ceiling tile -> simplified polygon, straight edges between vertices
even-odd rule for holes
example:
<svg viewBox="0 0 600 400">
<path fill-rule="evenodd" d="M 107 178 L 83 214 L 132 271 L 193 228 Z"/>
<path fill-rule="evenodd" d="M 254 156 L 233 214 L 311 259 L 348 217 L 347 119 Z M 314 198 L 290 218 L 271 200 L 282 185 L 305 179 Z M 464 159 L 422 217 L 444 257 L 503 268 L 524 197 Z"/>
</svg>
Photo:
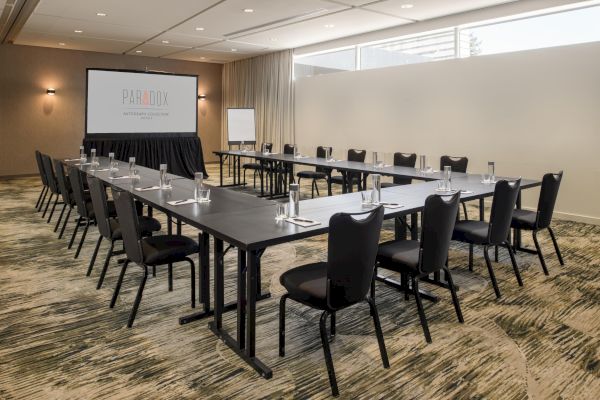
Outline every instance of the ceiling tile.
<svg viewBox="0 0 600 400">
<path fill-rule="evenodd" d="M 161 44 L 156 44 L 146 43 L 129 50 L 127 54 L 136 55 L 140 55 L 154 57 L 160 57 L 191 48 L 192 47 L 178 46 L 167 45 Z M 139 50 L 143 53 L 138 53 Z"/>
<path fill-rule="evenodd" d="M 246 54 L 261 53 L 269 49 L 265 46 L 252 44 L 251 43 L 235 41 L 221 41 L 223 42 L 216 43 L 209 45 L 201 47 L 202 49 L 210 51 L 232 53 Z M 236 51 L 232 51 L 232 49 L 236 49 Z"/>
<path fill-rule="evenodd" d="M 277 48 L 291 48 L 334 39 L 342 37 L 409 23 L 411 21 L 354 8 L 334 14 L 305 21 L 279 28 L 238 38 L 248 43 Z M 328 28 L 329 24 L 334 26 Z"/>
<path fill-rule="evenodd" d="M 190 47 L 194 47 L 201 46 L 218 41 L 223 40 L 219 38 L 214 38 L 206 37 L 198 35 L 190 35 L 175 33 L 170 31 L 157 37 L 149 42 L 155 44 L 162 44 L 162 40 L 168 40 L 170 45 Z"/>
<path fill-rule="evenodd" d="M 450 1 L 446 0 L 386 0 L 365 6 L 366 9 L 377 11 L 401 17 L 416 20 L 424 20 L 458 13 L 510 2 L 516 0 L 454 0 Z M 413 8 L 401 8 L 406 4 L 412 4 Z"/>
<path fill-rule="evenodd" d="M 238 59 L 245 58 L 249 57 L 247 55 L 230 52 L 218 52 L 208 51 L 204 49 L 191 49 L 182 52 L 165 57 L 165 58 L 182 60 L 203 62 L 207 62 L 224 63 L 237 60 Z"/>
<path fill-rule="evenodd" d="M 63 35 L 59 35 L 47 34 L 41 35 L 37 33 L 29 32 L 22 32 L 18 37 L 14 44 L 70 49 L 111 53 L 122 53 L 138 43 L 135 42 L 90 38 L 78 36 L 78 37 Z M 63 47 L 59 43 L 66 43 Z"/>
</svg>

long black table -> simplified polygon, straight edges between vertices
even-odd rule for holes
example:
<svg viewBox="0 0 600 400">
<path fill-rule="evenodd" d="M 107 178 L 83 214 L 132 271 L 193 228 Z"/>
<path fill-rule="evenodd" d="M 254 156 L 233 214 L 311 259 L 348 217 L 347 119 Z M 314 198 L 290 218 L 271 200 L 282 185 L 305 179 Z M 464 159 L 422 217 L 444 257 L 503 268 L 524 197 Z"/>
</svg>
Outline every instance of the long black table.
<svg viewBox="0 0 600 400">
<path fill-rule="evenodd" d="M 173 180 L 173 189 L 138 192 L 135 188 L 157 184 L 158 171 L 140 173 L 140 179 L 116 181 L 109 179 L 110 172 L 93 172 L 83 167 L 84 172 L 96 175 L 108 185 L 130 191 L 139 200 L 167 214 L 168 218 L 175 218 L 200 230 L 200 265 L 203 269 L 199 277 L 204 309 L 201 313 L 181 318 L 180 322 L 188 322 L 211 314 L 208 291 L 209 235 L 214 237 L 214 319 L 209 324 L 210 329 L 264 378 L 272 378 L 272 370 L 256 356 L 256 302 L 265 297 L 260 291 L 260 259 L 265 250 L 270 246 L 327 233 L 330 216 L 336 213 L 365 211 L 360 193 L 349 193 L 331 197 L 323 197 L 300 202 L 300 214 L 304 217 L 319 221 L 321 225 L 305 228 L 283 221 L 275 221 L 275 203 L 241 193 L 231 192 L 226 189 L 211 187 L 211 202 L 207 204 L 193 204 L 177 206 L 168 205 L 167 201 L 192 197 L 193 182 L 185 179 Z M 382 189 L 382 201 L 403 204 L 402 208 L 385 208 L 385 219 L 411 216 L 413 238 L 416 238 L 416 214 L 422 210 L 427 197 L 436 193 L 436 181 Z M 472 191 L 468 194 L 461 194 L 462 201 L 479 200 L 482 211 L 484 199 L 493 195 L 495 185 L 481 183 L 479 175 L 453 174 L 452 184 L 456 188 Z M 237 301 L 231 305 L 224 305 L 224 266 L 223 257 L 226 251 L 224 242 L 237 247 Z M 224 311 L 237 309 L 237 328 L 235 338 L 223 328 L 222 320 Z M 521 184 L 523 190 L 541 185 L 540 181 L 524 179 Z M 422 180 L 433 180 L 432 176 Z"/>
<path fill-rule="evenodd" d="M 388 165 L 381 168 L 376 167 L 371 163 L 342 160 L 328 160 L 321 158 L 306 156 L 297 157 L 291 154 L 275 153 L 264 153 L 255 151 L 227 150 L 213 151 L 219 157 L 220 173 L 220 186 L 241 186 L 241 158 L 247 158 L 256 159 L 264 167 L 269 167 L 273 170 L 275 165 L 282 164 L 293 164 L 324 168 L 328 176 L 328 181 L 331 176 L 333 170 L 338 170 L 342 175 L 345 181 L 348 173 L 359 173 L 365 176 L 371 174 L 379 174 L 384 176 L 410 178 L 423 181 L 442 180 L 442 172 L 434 170 L 430 172 L 423 172 L 416 168 Z M 223 180 L 224 157 L 229 157 L 234 161 L 233 170 L 233 184 L 224 185 Z M 264 171 L 269 168 L 261 168 L 261 196 L 264 196 Z M 458 178 L 468 175 L 464 173 L 452 172 L 452 178 Z M 344 192 L 352 190 L 352 185 L 343 185 Z M 270 197 L 277 195 L 273 191 L 273 182 L 270 186 Z M 330 183 L 328 189 L 328 195 L 332 196 Z"/>
</svg>

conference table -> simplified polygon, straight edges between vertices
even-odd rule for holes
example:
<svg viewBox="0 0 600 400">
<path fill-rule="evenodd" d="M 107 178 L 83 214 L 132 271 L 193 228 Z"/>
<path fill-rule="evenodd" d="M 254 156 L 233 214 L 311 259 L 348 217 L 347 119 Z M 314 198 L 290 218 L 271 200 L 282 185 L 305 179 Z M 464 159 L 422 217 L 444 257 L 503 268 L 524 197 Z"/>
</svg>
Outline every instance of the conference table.
<svg viewBox="0 0 600 400">
<path fill-rule="evenodd" d="M 200 265 L 199 284 L 204 308 L 200 312 L 179 318 L 181 324 L 212 316 L 209 328 L 232 350 L 263 377 L 272 378 L 272 370 L 256 356 L 257 329 L 256 322 L 256 307 L 259 300 L 270 297 L 268 293 L 261 293 L 261 256 L 268 247 L 328 233 L 330 216 L 339 212 L 355 213 L 371 209 L 362 204 L 361 193 L 349 193 L 300 201 L 300 216 L 318 221 L 319 225 L 308 227 L 302 227 L 289 222 L 275 220 L 277 203 L 249 195 L 210 185 L 212 200 L 208 203 L 197 203 L 174 206 L 166 202 L 174 200 L 180 200 L 193 197 L 194 182 L 185 178 L 172 180 L 172 189 L 141 191 L 135 189 L 158 184 L 158 171 L 140 169 L 139 179 L 110 179 L 111 171 L 93 171 L 87 166 L 78 166 L 84 171 L 99 178 L 107 185 L 131 192 L 136 199 L 166 214 L 170 222 L 173 217 L 199 230 L 200 250 Z M 398 208 L 384 207 L 384 219 L 390 219 L 413 216 L 422 211 L 427 197 L 436 193 L 437 183 L 432 181 L 440 176 L 434 173 L 422 178 L 427 182 L 382 189 L 381 201 L 400 204 Z M 461 201 L 479 200 L 482 207 L 484 199 L 493 195 L 495 184 L 483 184 L 479 175 L 453 174 L 452 185 L 461 191 Z M 237 301 L 224 305 L 224 255 L 232 246 L 237 247 Z M 209 237 L 213 236 L 214 308 L 210 310 L 209 279 Z M 236 309 L 237 313 L 235 337 L 223 328 L 223 312 Z M 538 180 L 522 179 L 520 188 L 527 189 L 542 185 Z M 363 170 L 356 165 L 348 163 L 346 171 L 371 171 L 363 162 Z M 415 222 L 411 228 L 412 238 L 416 239 L 417 228 Z M 416 174 L 415 169 L 410 167 L 412 176 Z M 106 159 L 101 159 L 101 164 L 107 164 Z M 441 285 L 434 276 L 433 282 Z"/>
<path fill-rule="evenodd" d="M 265 197 L 264 188 L 264 171 L 275 170 L 276 165 L 294 164 L 322 168 L 326 171 L 328 182 L 334 169 L 339 171 L 346 182 L 348 173 L 358 173 L 364 176 L 371 174 L 379 174 L 384 176 L 410 178 L 417 180 L 430 181 L 442 179 L 442 172 L 435 170 L 424 172 L 416 168 L 391 165 L 386 165 L 378 167 L 371 163 L 320 158 L 316 157 L 278 153 L 264 153 L 257 151 L 229 150 L 222 150 L 212 152 L 219 157 L 220 175 L 220 187 L 241 186 L 241 158 L 255 159 L 260 163 L 261 183 L 260 195 Z M 223 177 L 224 161 L 227 156 L 233 160 L 233 184 L 224 184 Z M 269 186 L 270 190 L 269 197 L 272 198 L 280 194 L 273 191 L 273 182 L 271 181 Z M 467 174 L 452 171 L 452 178 L 458 178 Z M 352 191 L 352 185 L 343 184 L 343 192 Z M 330 183 L 328 185 L 328 196 L 332 195 Z"/>
</svg>

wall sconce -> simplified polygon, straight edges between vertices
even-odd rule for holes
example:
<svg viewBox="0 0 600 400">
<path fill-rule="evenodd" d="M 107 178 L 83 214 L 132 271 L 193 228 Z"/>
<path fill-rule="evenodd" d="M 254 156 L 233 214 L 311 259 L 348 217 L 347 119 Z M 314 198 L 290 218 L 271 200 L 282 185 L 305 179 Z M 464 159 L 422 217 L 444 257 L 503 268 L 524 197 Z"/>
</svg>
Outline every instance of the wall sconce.
<svg viewBox="0 0 600 400">
<path fill-rule="evenodd" d="M 46 95 L 54 96 L 55 94 L 55 89 L 53 88 L 48 88 L 46 92 L 48 94 Z"/>
<path fill-rule="evenodd" d="M 205 101 L 206 99 L 206 95 L 204 94 L 200 94 L 199 96 L 198 94 L 198 99 L 202 101 Z"/>
</svg>

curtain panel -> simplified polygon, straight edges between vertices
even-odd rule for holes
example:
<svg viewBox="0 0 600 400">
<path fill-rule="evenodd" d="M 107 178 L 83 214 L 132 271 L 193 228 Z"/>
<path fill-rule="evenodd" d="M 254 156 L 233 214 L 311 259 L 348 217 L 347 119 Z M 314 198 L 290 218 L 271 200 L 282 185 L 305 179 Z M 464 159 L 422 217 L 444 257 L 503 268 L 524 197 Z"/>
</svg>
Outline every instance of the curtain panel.
<svg viewBox="0 0 600 400">
<path fill-rule="evenodd" d="M 224 64 L 222 85 L 223 89 L 223 108 L 222 113 L 223 119 L 221 141 L 222 148 L 228 148 L 227 135 L 227 108 L 255 108 L 257 147 L 263 142 L 273 142 L 273 151 L 281 151 L 286 143 L 291 144 L 295 143 L 294 128 L 294 121 L 293 64 L 293 50 L 287 50 L 279 52 Z"/>
</svg>

